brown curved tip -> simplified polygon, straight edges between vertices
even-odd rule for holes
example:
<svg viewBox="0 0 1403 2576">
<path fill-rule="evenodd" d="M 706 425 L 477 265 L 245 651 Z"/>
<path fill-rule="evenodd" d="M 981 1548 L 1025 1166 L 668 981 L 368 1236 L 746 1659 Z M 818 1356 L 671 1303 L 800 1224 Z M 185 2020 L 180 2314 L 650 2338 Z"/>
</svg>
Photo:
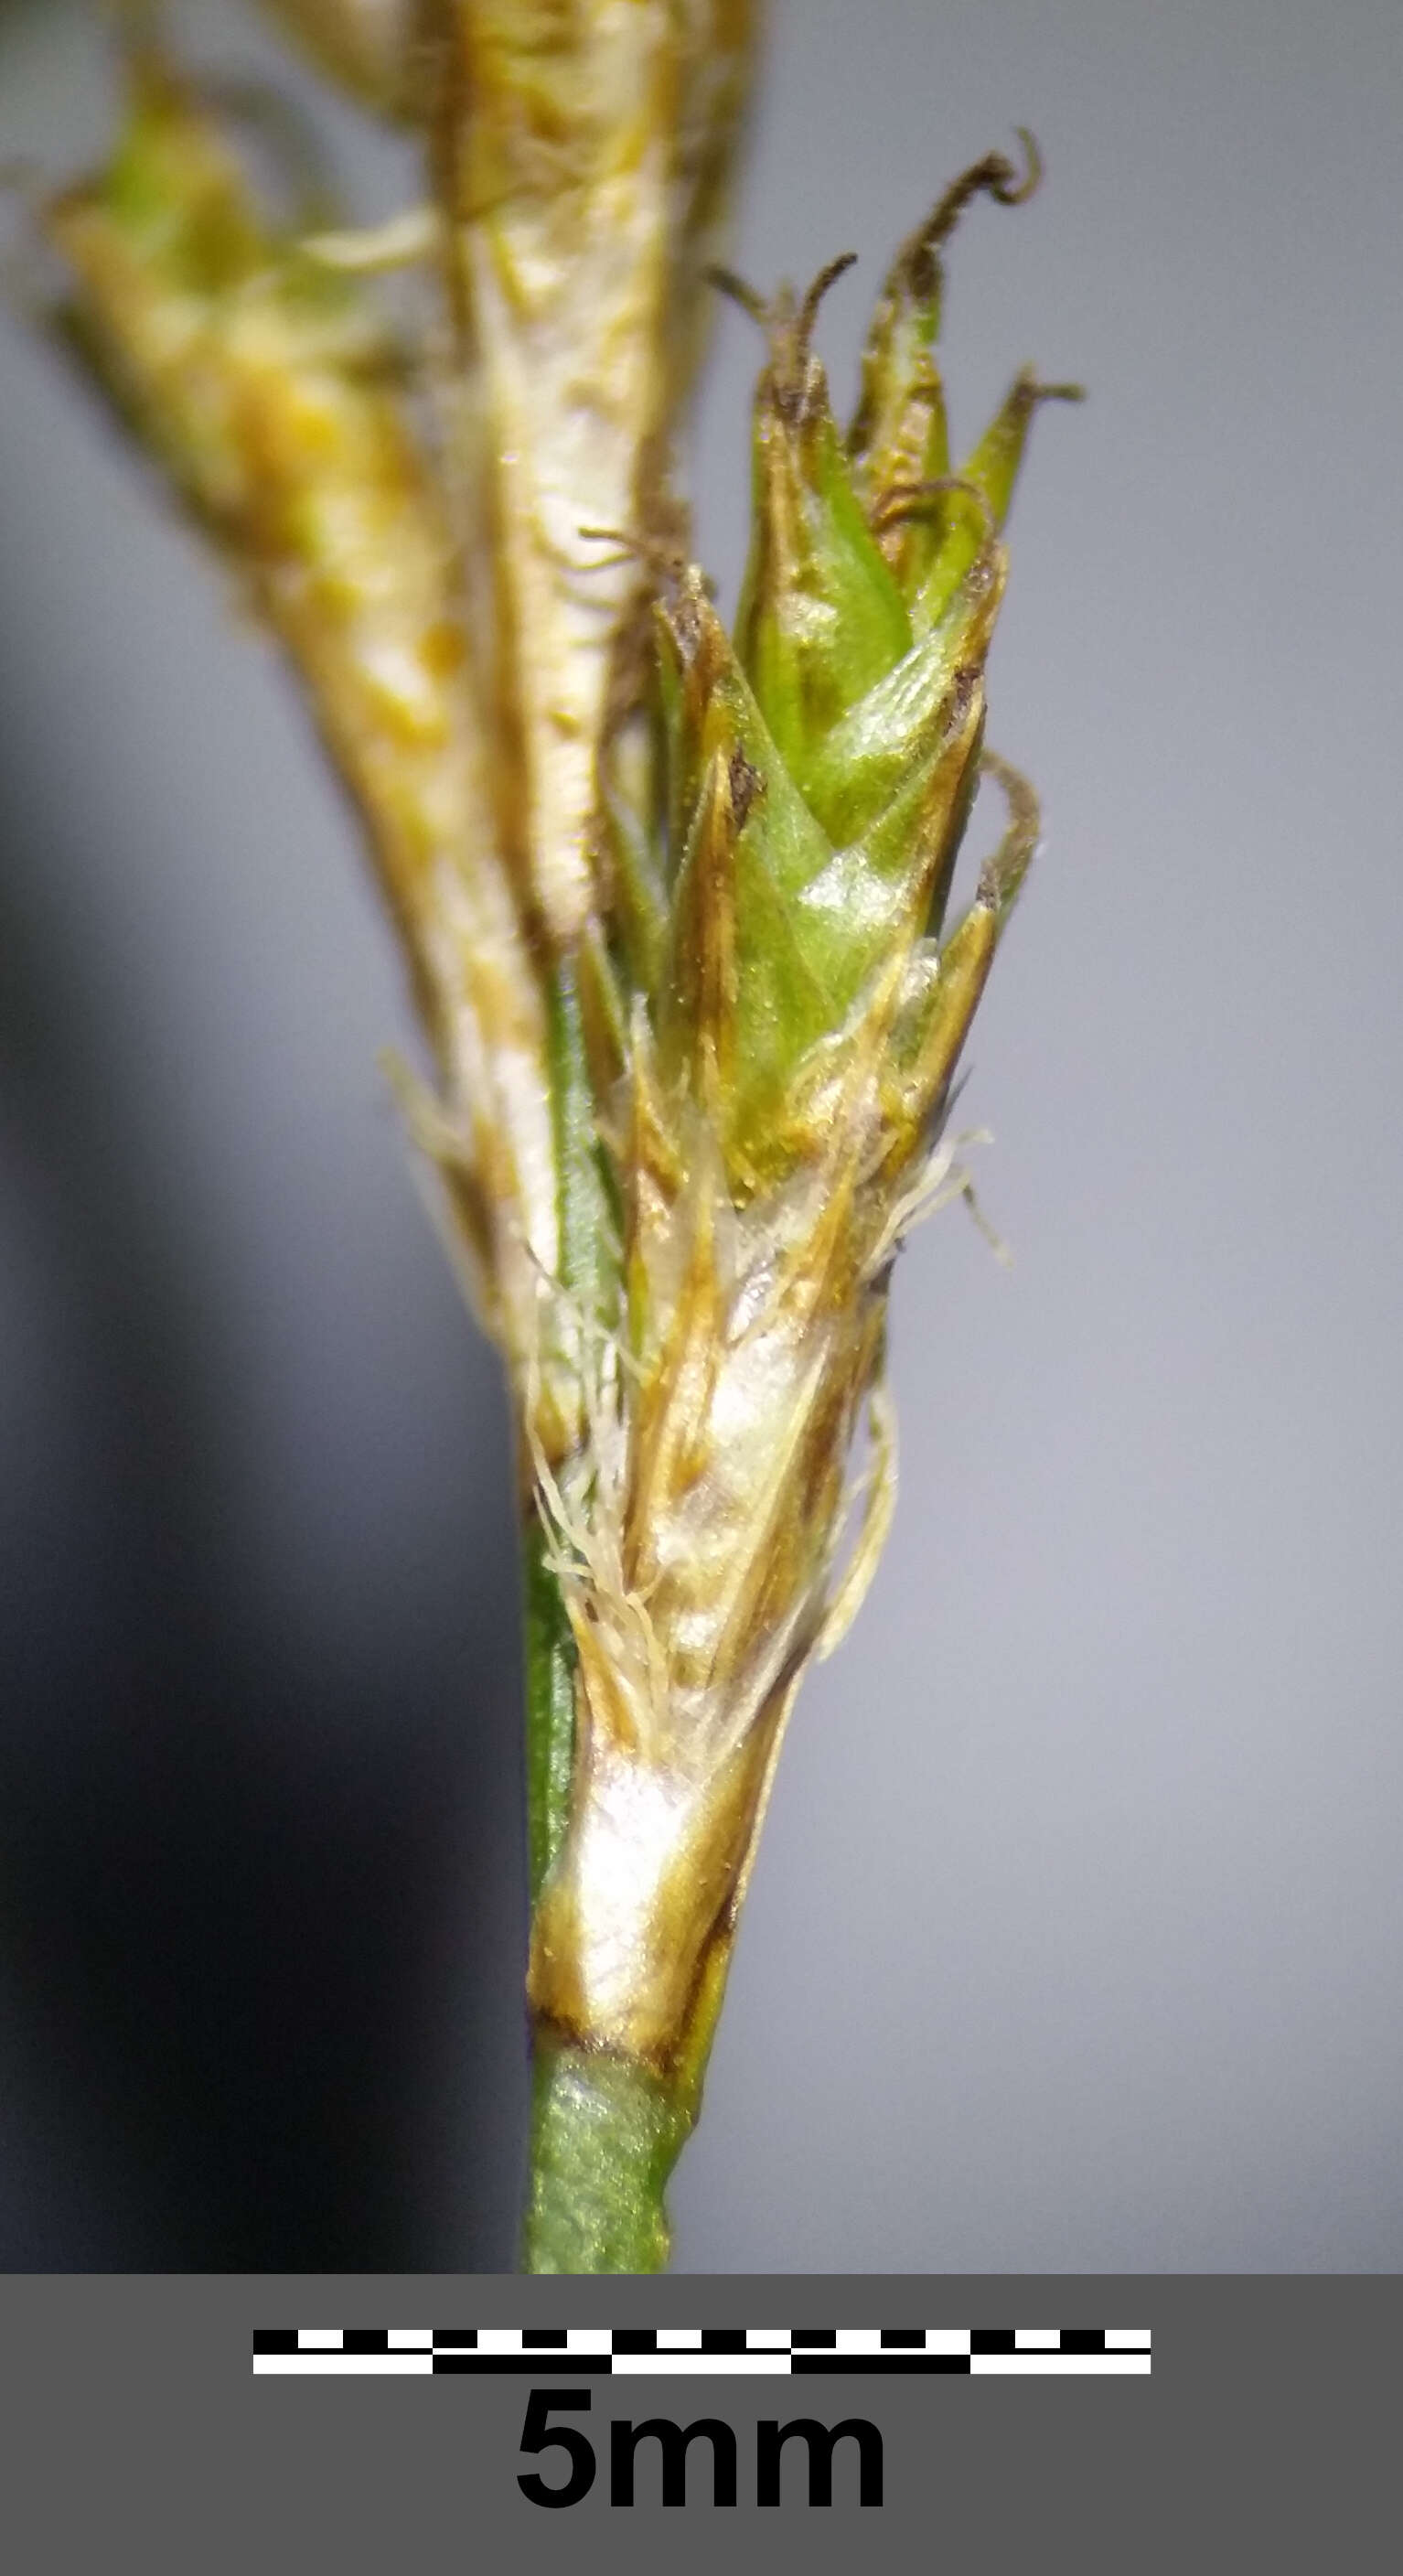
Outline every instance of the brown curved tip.
<svg viewBox="0 0 1403 2576">
<path fill-rule="evenodd" d="M 769 330 L 772 304 L 735 271 L 720 263 L 709 263 L 701 270 L 703 281 L 735 304 L 762 329 Z"/>
<path fill-rule="evenodd" d="M 850 251 L 839 255 L 824 266 L 808 288 L 799 311 L 796 329 L 797 346 L 801 355 L 807 352 L 822 301 L 836 281 L 856 264 L 858 253 Z"/>
<path fill-rule="evenodd" d="M 925 224 L 913 236 L 905 254 L 905 266 L 919 292 L 923 275 L 953 232 L 966 207 L 979 195 L 987 195 L 1000 205 L 1015 206 L 1027 202 L 1039 185 L 1045 169 L 1041 152 L 1031 128 L 1014 128 L 1023 150 L 1024 164 L 1022 171 L 1003 153 L 984 155 L 953 181 L 937 202 Z"/>
</svg>

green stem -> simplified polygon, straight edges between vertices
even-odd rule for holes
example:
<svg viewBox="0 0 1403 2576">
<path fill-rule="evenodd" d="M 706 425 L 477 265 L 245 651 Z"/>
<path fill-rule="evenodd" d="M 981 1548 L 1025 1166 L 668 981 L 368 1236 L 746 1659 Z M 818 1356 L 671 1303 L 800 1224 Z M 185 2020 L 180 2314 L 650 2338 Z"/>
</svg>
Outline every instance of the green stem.
<svg viewBox="0 0 1403 2576">
<path fill-rule="evenodd" d="M 522 2270 L 533 2273 L 653 2273 L 665 2268 L 671 2247 L 663 2192 L 693 2123 L 694 2108 L 685 2091 L 631 2061 L 579 2049 L 538 2032 L 535 2053 L 528 2203 L 524 2225 Z"/>
<path fill-rule="evenodd" d="M 524 1655 L 526 1698 L 526 1777 L 530 1899 L 533 1909 L 562 1839 L 567 1821 L 574 1748 L 574 1645 L 560 1587 L 548 1561 L 548 1537 L 535 1504 L 529 1504 L 522 1534 Z"/>
<path fill-rule="evenodd" d="M 577 1304 L 581 1316 L 602 1324 L 618 1286 L 618 1249 L 603 1174 L 574 963 L 567 960 L 556 965 L 549 982 L 548 1052 L 555 1153 L 559 1280 Z M 575 1652 L 565 1605 L 549 1560 L 548 1534 L 538 1496 L 528 1507 L 523 1537 L 526 1762 L 531 1904 L 533 1908 L 566 1828 L 573 1761 Z"/>
<path fill-rule="evenodd" d="M 523 1561 L 526 1758 L 530 1892 L 533 1909 L 566 1827 L 574 1746 L 574 1644 L 558 1581 L 550 1568 L 548 1534 L 538 1497 L 528 1505 L 523 1535 Z M 603 1317 L 607 1297 L 617 1288 L 618 1258 L 602 1176 L 574 965 L 562 962 L 550 978 L 548 1040 L 555 1156 L 560 1280 L 587 1316 Z"/>
<path fill-rule="evenodd" d="M 654 2270 L 667 2259 L 661 2190 L 690 2123 L 679 2126 L 656 2079 L 619 2064 L 610 2070 L 537 2042 L 522 2269 L 562 2271 Z M 549 1055 L 556 1157 L 560 1279 L 584 1319 L 604 1326 L 618 1295 L 618 1240 L 602 1165 L 574 964 L 565 960 L 554 971 L 550 984 Z M 533 1911 L 567 1827 L 574 1756 L 576 1656 L 568 1616 L 550 1560 L 547 1530 L 537 1500 L 529 1506 L 523 1537 L 526 1757 L 530 1891 Z"/>
<path fill-rule="evenodd" d="M 570 958 L 559 961 L 550 978 L 548 1045 L 555 1150 L 560 1284 L 574 1302 L 579 1319 L 602 1331 L 616 1320 L 620 1285 L 620 1257 L 617 1224 L 605 1157 L 598 1135 L 597 1108 L 587 1054 L 576 962 Z"/>
</svg>

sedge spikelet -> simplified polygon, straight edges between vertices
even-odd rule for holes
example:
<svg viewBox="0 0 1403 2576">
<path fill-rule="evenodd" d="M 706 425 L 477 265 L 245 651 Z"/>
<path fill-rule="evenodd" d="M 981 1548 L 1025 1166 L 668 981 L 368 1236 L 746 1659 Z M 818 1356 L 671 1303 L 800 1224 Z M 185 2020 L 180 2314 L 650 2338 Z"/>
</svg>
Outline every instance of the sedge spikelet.
<svg viewBox="0 0 1403 2576">
<path fill-rule="evenodd" d="M 566 2087 L 601 2057 L 638 2068 L 691 2117 L 777 1749 L 805 1669 L 847 1623 L 873 1568 L 890 1512 L 893 1450 L 881 1382 L 891 1258 L 915 1216 L 966 1184 L 943 1121 L 968 1026 L 1037 841 L 1037 806 L 1021 781 L 983 753 L 984 670 L 1007 571 L 1001 528 L 1032 400 L 1016 393 L 1017 445 L 1002 413 L 959 479 L 909 472 L 944 459 L 929 328 L 892 328 L 897 303 L 940 296 L 934 246 L 953 221 L 945 199 L 878 304 L 855 429 L 841 435 L 811 338 L 827 270 L 806 298 L 742 296 L 767 332 L 756 405 L 754 539 L 733 642 L 695 565 L 666 569 L 656 614 L 667 758 L 658 877 L 668 890 L 667 927 L 651 988 L 635 994 L 613 1125 L 623 1229 L 627 1345 L 597 1385 L 576 1502 L 554 1495 L 557 1562 L 578 1656 L 578 1734 L 567 1830 L 535 1915 L 529 1993 Z M 944 914 L 981 767 L 1006 787 L 1009 828 L 948 937 Z M 875 1429 L 865 1525 L 841 1580 L 853 1439 L 869 1405 Z M 997 159 L 974 176 L 1011 201 L 1023 192 Z M 920 545 L 889 542 L 921 510 Z"/>
</svg>

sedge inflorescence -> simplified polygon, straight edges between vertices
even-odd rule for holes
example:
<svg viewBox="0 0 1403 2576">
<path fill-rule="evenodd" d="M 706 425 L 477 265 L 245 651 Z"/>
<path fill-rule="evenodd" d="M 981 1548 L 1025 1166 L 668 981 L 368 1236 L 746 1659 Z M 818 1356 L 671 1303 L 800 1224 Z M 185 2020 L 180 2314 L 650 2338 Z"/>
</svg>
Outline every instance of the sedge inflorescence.
<svg viewBox="0 0 1403 2576">
<path fill-rule="evenodd" d="M 536 2256 L 559 2265 L 558 2201 L 572 2136 L 607 2132 L 622 2069 L 649 2091 L 637 2266 L 662 2246 L 659 2178 L 691 2119 L 778 1746 L 803 1673 L 853 1615 L 891 1519 L 895 1443 L 882 1375 L 892 1257 L 918 1214 L 968 1185 L 947 1120 L 963 1044 L 1038 838 L 1032 793 L 984 744 L 986 662 L 1008 574 L 1003 530 L 1032 414 L 1058 387 L 1023 373 L 968 454 L 952 457 L 938 353 L 947 241 L 973 199 L 1019 204 L 1038 178 L 1036 147 L 975 163 L 899 250 L 875 304 L 854 419 L 839 425 L 815 342 L 822 298 L 849 261 L 769 300 L 711 267 L 753 46 L 751 0 L 268 0 L 338 78 L 421 135 L 427 201 L 369 238 L 269 210 L 221 103 L 145 42 L 131 59 L 125 124 L 108 164 L 44 212 L 67 282 L 54 317 L 281 643 L 356 806 L 403 944 L 432 1064 L 397 1078 L 456 1261 L 508 1368 L 526 1521 L 533 1919 L 528 1990 L 547 2080 L 537 2151 Z M 697 563 L 667 460 L 700 340 L 708 274 L 761 328 L 750 557 L 732 634 Z M 957 858 L 982 776 L 1002 790 L 1007 824 L 958 918 L 948 922 Z M 416 261 L 436 313 L 417 353 L 385 318 L 377 269 Z M 568 2268 L 608 2268 L 605 2218 L 577 2231 Z"/>
</svg>

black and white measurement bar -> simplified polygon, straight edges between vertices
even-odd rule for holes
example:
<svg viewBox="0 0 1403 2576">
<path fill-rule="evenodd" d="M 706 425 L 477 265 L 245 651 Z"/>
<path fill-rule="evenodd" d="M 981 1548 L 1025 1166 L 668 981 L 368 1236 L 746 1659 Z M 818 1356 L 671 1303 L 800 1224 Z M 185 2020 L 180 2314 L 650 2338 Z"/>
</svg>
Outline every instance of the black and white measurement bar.
<svg viewBox="0 0 1403 2576">
<path fill-rule="evenodd" d="M 526 2374 L 539 2378 L 561 2368 L 579 2376 L 818 2375 L 930 2373 L 964 2375 L 1150 2375 L 1150 2330 L 1092 2329 L 795 2328 L 791 2329 L 585 2328 L 352 2329 L 267 2329 L 254 2331 L 253 2369 L 257 2375 L 385 2375 Z"/>
</svg>

